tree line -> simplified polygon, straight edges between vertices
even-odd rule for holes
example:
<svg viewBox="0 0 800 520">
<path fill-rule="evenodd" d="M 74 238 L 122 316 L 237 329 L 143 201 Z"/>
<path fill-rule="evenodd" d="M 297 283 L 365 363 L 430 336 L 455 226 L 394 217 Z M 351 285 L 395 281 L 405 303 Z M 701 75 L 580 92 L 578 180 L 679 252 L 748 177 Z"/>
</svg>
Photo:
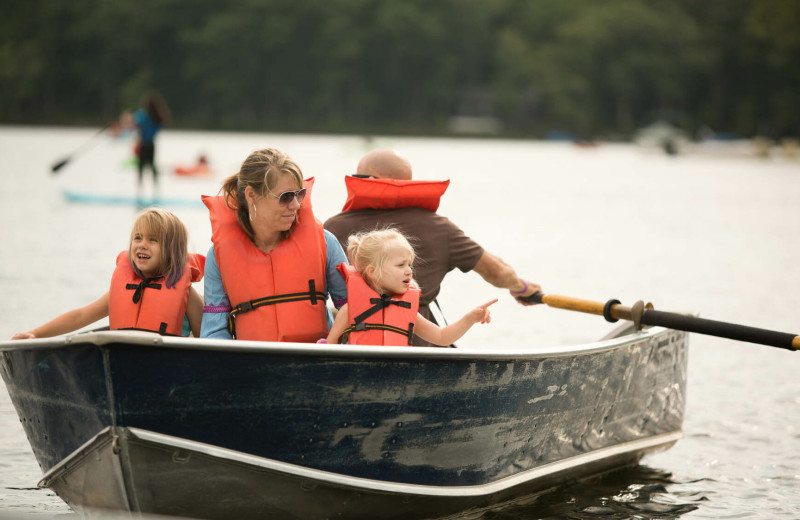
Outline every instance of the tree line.
<svg viewBox="0 0 800 520">
<path fill-rule="evenodd" d="M 8 124 L 100 124 L 138 106 L 142 93 L 155 88 L 166 98 L 173 115 L 172 127 L 256 131 L 415 134 L 445 134 L 454 116 L 489 118 L 499 123 L 503 136 L 540 137 L 555 129 L 588 139 L 630 137 L 636 129 L 661 118 L 692 132 L 701 127 L 748 136 L 761 135 L 775 138 L 800 135 L 800 2 L 790 0 L 344 0 L 7 0 L 0 26 L 0 122 Z"/>
</svg>

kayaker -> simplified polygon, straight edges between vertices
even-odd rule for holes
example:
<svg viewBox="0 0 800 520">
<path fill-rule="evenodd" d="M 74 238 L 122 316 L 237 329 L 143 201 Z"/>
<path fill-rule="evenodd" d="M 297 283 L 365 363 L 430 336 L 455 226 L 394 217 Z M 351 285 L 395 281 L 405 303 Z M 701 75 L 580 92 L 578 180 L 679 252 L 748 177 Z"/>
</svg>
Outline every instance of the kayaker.
<svg viewBox="0 0 800 520">
<path fill-rule="evenodd" d="M 271 341 L 314 342 L 327 336 L 333 317 L 326 305 L 329 295 L 337 308 L 346 302 L 346 286 L 335 266 L 346 261 L 345 254 L 335 237 L 324 229 L 312 212 L 311 195 L 313 179 L 304 180 L 301 169 L 289 156 L 276 149 L 263 149 L 250 153 L 241 166 L 239 172 L 226 179 L 218 196 L 202 198 L 210 212 L 213 244 L 208 253 L 204 291 L 205 304 L 200 337 Z"/>
<path fill-rule="evenodd" d="M 173 170 L 177 175 L 200 176 L 212 175 L 213 171 L 210 167 L 208 160 L 205 154 L 200 154 L 195 164 L 190 166 L 182 165 L 175 166 Z"/>
<path fill-rule="evenodd" d="M 82 307 L 69 311 L 30 331 L 16 334 L 11 339 L 26 339 L 50 337 L 71 332 L 109 316 L 109 329 L 144 330 L 157 332 L 164 335 L 186 335 L 190 331 L 195 337 L 199 337 L 202 314 L 202 298 L 191 284 L 202 280 L 205 258 L 201 255 L 187 253 L 188 233 L 182 221 L 172 213 L 158 208 L 149 208 L 140 213 L 134 222 L 128 251 L 121 252 L 117 258 L 117 265 L 112 277 L 109 291 L 94 302 Z"/>
<path fill-rule="evenodd" d="M 459 320 L 442 328 L 418 313 L 420 291 L 413 278 L 414 250 L 405 236 L 397 230 L 390 228 L 349 236 L 347 253 L 353 267 L 343 264 L 338 267 L 347 280 L 348 303 L 341 307 L 326 342 L 371 345 L 411 345 L 414 334 L 433 345 L 449 346 L 464 335 L 476 323 L 488 323 L 492 320 L 488 307 L 498 301 L 492 300 L 470 311 Z"/>
<path fill-rule="evenodd" d="M 447 273 L 457 268 L 464 273 L 473 270 L 494 287 L 508 289 L 512 297 L 527 296 L 542 290 L 539 285 L 518 276 L 514 269 L 501 258 L 485 250 L 468 236 L 453 222 L 436 212 L 441 197 L 450 181 L 412 181 L 412 167 L 407 159 L 391 149 L 376 149 L 365 154 L 358 164 L 356 174 L 345 179 L 348 187 L 348 199 L 342 212 L 328 219 L 324 225 L 345 247 L 349 236 L 378 227 L 395 227 L 411 239 L 420 260 L 415 273 L 421 287 L 420 314 L 430 321 L 436 323 L 429 307 L 439 293 L 441 283 Z M 427 345 L 425 341 L 415 338 L 414 345 Z"/>
</svg>

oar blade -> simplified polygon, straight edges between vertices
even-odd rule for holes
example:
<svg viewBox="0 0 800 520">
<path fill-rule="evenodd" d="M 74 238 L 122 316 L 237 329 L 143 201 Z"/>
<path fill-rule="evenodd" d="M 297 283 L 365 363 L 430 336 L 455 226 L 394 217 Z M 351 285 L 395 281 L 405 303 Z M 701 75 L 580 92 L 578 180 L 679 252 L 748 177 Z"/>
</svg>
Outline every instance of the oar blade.
<svg viewBox="0 0 800 520">
<path fill-rule="evenodd" d="M 69 162 L 70 158 L 66 158 L 56 163 L 52 166 L 52 170 L 51 173 L 56 174 L 61 169 Z"/>
</svg>

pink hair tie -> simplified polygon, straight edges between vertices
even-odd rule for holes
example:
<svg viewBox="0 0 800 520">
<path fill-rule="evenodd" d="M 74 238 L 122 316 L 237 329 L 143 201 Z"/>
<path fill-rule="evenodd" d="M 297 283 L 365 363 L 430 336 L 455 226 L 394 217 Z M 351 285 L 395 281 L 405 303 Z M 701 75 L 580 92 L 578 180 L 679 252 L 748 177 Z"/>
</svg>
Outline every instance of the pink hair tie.
<svg viewBox="0 0 800 520">
<path fill-rule="evenodd" d="M 318 344 L 323 344 L 327 343 L 327 339 L 326 338 L 322 338 L 318 340 L 315 342 Z"/>
<path fill-rule="evenodd" d="M 511 292 L 512 295 L 521 295 L 527 292 L 528 288 L 528 284 L 527 281 L 523 280 L 524 284 L 524 286 L 523 290 L 518 292 L 512 291 Z"/>
</svg>

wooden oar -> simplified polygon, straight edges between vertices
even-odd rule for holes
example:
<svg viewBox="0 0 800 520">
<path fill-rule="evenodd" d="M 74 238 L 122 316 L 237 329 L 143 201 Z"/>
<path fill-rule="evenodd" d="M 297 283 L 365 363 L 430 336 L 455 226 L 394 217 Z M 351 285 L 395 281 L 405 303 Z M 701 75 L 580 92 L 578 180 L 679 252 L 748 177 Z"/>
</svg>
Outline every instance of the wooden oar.
<svg viewBox="0 0 800 520">
<path fill-rule="evenodd" d="M 776 347 L 794 351 L 800 350 L 800 336 L 792 334 L 696 317 L 691 315 L 653 310 L 652 304 L 639 301 L 630 307 L 624 306 L 617 300 L 610 300 L 604 303 L 558 295 L 546 295 L 542 293 L 536 293 L 530 296 L 517 298 L 528 303 L 542 303 L 551 307 L 604 316 L 607 321 L 614 322 L 620 319 L 633 321 L 638 331 L 643 325 L 657 326 Z"/>
<path fill-rule="evenodd" d="M 55 174 L 65 166 L 78 155 L 88 149 L 89 145 L 93 145 L 97 143 L 96 138 L 104 133 L 108 129 L 110 125 L 107 125 L 101 129 L 68 156 L 56 163 L 52 167 L 52 173 Z"/>
</svg>

